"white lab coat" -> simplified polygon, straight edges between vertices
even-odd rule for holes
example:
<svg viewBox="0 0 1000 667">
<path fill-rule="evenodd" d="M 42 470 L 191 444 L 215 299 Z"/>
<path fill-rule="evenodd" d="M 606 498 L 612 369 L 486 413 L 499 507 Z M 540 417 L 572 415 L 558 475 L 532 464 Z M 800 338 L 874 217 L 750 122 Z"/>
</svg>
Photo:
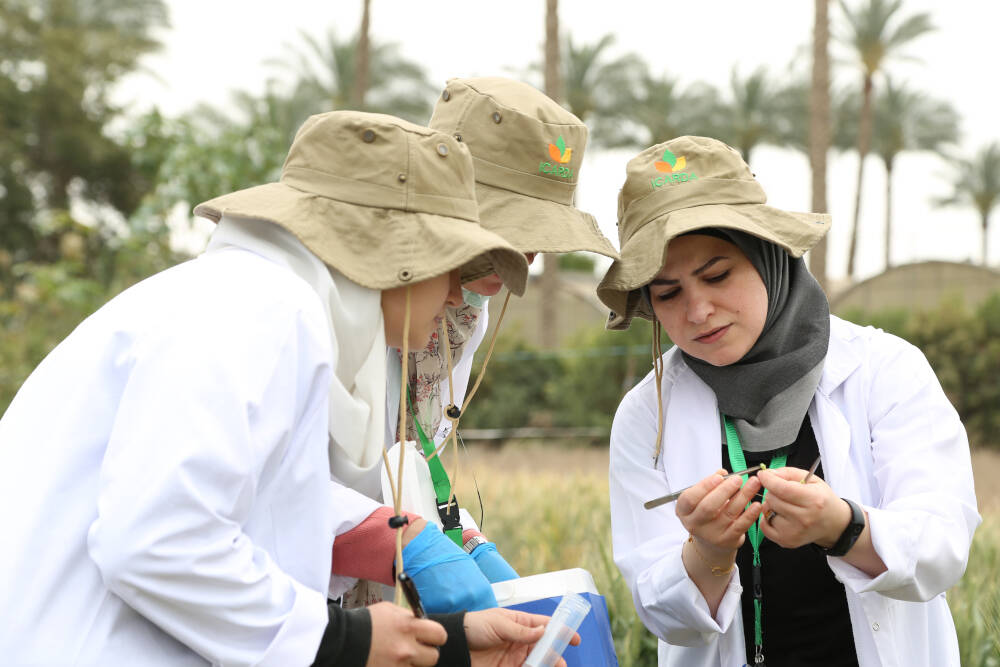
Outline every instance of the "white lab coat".
<svg viewBox="0 0 1000 667">
<path fill-rule="evenodd" d="M 966 432 L 923 354 L 914 346 L 879 330 L 864 328 L 833 317 L 829 350 L 823 374 L 809 410 L 827 481 L 838 495 L 860 502 L 867 509 L 874 546 L 888 570 L 874 579 L 838 558 L 826 559 L 837 578 L 844 583 L 860 666 L 905 667 L 959 665 L 958 648 L 952 619 L 944 594 L 965 571 L 972 536 L 979 522 Z M 714 619 L 681 562 L 681 547 L 688 536 L 670 504 L 648 511 L 641 506 L 646 501 L 694 483 L 721 467 L 720 429 L 715 394 L 686 366 L 676 348 L 666 352 L 662 390 L 665 417 L 661 461 L 653 468 L 657 410 L 655 384 L 651 373 L 621 401 L 611 433 L 610 495 L 615 560 L 631 590 L 636 609 L 647 628 L 659 637 L 660 666 L 735 667 L 746 664 L 738 572 L 734 572 Z"/>
<path fill-rule="evenodd" d="M 240 248 L 225 248 L 167 270 L 127 290 L 81 324 L 29 377 L 0 423 L 0 521 L 4 535 L 0 558 L 0 663 L 23 665 L 304 665 L 312 662 L 327 621 L 326 601 L 333 539 L 365 518 L 378 504 L 330 481 L 327 403 L 334 361 L 329 326 L 317 293 L 286 267 Z"/>
</svg>

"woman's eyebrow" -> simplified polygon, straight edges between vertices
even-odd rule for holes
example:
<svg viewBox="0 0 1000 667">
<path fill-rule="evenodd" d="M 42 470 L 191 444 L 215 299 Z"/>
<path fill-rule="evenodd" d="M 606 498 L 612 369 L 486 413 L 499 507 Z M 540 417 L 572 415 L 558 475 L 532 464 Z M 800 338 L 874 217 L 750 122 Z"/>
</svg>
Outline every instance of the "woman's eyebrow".
<svg viewBox="0 0 1000 667">
<path fill-rule="evenodd" d="M 727 259 L 729 258 L 725 256 L 715 256 L 700 267 L 696 269 L 692 272 L 692 275 L 698 275 L 708 269 L 719 261 Z M 675 279 L 654 278 L 650 284 L 653 285 L 674 285 L 679 283 L 679 280 Z"/>
</svg>

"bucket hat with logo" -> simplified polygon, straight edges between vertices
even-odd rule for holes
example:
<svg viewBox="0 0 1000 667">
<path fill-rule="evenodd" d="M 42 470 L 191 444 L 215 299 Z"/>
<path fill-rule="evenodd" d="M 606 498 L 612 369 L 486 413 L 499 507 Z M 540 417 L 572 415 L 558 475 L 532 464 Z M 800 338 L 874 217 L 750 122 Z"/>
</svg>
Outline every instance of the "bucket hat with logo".
<svg viewBox="0 0 1000 667">
<path fill-rule="evenodd" d="M 335 111 L 310 117 L 299 129 L 284 164 L 279 181 L 226 194 L 196 206 L 195 213 L 217 222 L 224 214 L 268 220 L 292 232 L 312 253 L 359 285 L 373 289 L 384 290 L 422 281 L 474 262 L 487 261 L 516 295 L 524 292 L 528 266 L 524 256 L 502 237 L 480 226 L 471 155 L 466 145 L 449 135 L 387 115 L 350 111 Z"/>
<path fill-rule="evenodd" d="M 468 146 L 473 158 L 480 219 L 483 226 L 499 234 L 524 253 L 559 253 L 575 251 L 589 251 L 616 258 L 618 252 L 599 230 L 594 217 L 574 206 L 576 188 L 589 130 L 578 118 L 532 86 L 508 78 L 484 77 L 449 80 L 436 105 L 428 126 L 446 133 Z"/>
<path fill-rule="evenodd" d="M 618 221 L 621 256 L 611 266 L 597 288 L 599 299 L 612 310 L 606 327 L 610 329 L 627 329 L 634 316 L 654 320 L 650 307 L 641 296 L 640 288 L 652 280 L 666 262 L 669 240 L 697 229 L 714 227 L 740 230 L 778 245 L 794 257 L 800 257 L 817 243 L 829 229 L 832 220 L 828 214 L 788 212 L 765 205 L 766 195 L 737 150 L 715 139 L 692 136 L 682 136 L 646 149 L 628 163 L 626 180 L 619 194 Z"/>
</svg>

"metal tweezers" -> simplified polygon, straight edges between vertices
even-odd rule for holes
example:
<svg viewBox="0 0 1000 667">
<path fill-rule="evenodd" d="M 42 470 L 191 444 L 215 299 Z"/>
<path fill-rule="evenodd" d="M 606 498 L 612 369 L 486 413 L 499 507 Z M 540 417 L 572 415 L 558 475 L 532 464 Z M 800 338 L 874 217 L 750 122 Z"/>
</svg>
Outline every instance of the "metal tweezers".
<svg viewBox="0 0 1000 667">
<path fill-rule="evenodd" d="M 645 509 L 651 509 L 675 501 L 685 491 L 692 487 L 690 486 L 667 495 L 650 500 L 643 504 Z M 723 476 L 723 480 L 734 476 L 758 472 L 767 468 L 766 464 L 762 463 L 758 465 L 744 470 L 731 473 Z"/>
</svg>

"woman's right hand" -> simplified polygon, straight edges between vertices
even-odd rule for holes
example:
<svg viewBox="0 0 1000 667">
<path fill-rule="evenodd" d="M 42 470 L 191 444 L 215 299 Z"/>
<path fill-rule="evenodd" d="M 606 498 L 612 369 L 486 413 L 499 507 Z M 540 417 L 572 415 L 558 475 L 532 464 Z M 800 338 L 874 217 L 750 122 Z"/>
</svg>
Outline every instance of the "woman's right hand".
<svg viewBox="0 0 1000 667">
<path fill-rule="evenodd" d="M 415 618 L 411 611 L 395 605 L 390 602 L 383 602 L 368 607 L 371 620 L 371 637 L 369 655 L 365 667 L 426 666 L 436 665 L 440 654 L 439 647 L 447 641 L 447 634 L 443 626 L 432 620 Z"/>
<path fill-rule="evenodd" d="M 762 487 L 756 476 L 751 476 L 741 488 L 742 477 L 723 478 L 727 471 L 719 470 L 686 490 L 677 500 L 675 510 L 678 517 L 687 530 L 699 543 L 700 547 L 722 553 L 734 552 L 744 543 L 746 531 L 761 513 L 761 505 L 758 501 L 747 506 Z"/>
</svg>

